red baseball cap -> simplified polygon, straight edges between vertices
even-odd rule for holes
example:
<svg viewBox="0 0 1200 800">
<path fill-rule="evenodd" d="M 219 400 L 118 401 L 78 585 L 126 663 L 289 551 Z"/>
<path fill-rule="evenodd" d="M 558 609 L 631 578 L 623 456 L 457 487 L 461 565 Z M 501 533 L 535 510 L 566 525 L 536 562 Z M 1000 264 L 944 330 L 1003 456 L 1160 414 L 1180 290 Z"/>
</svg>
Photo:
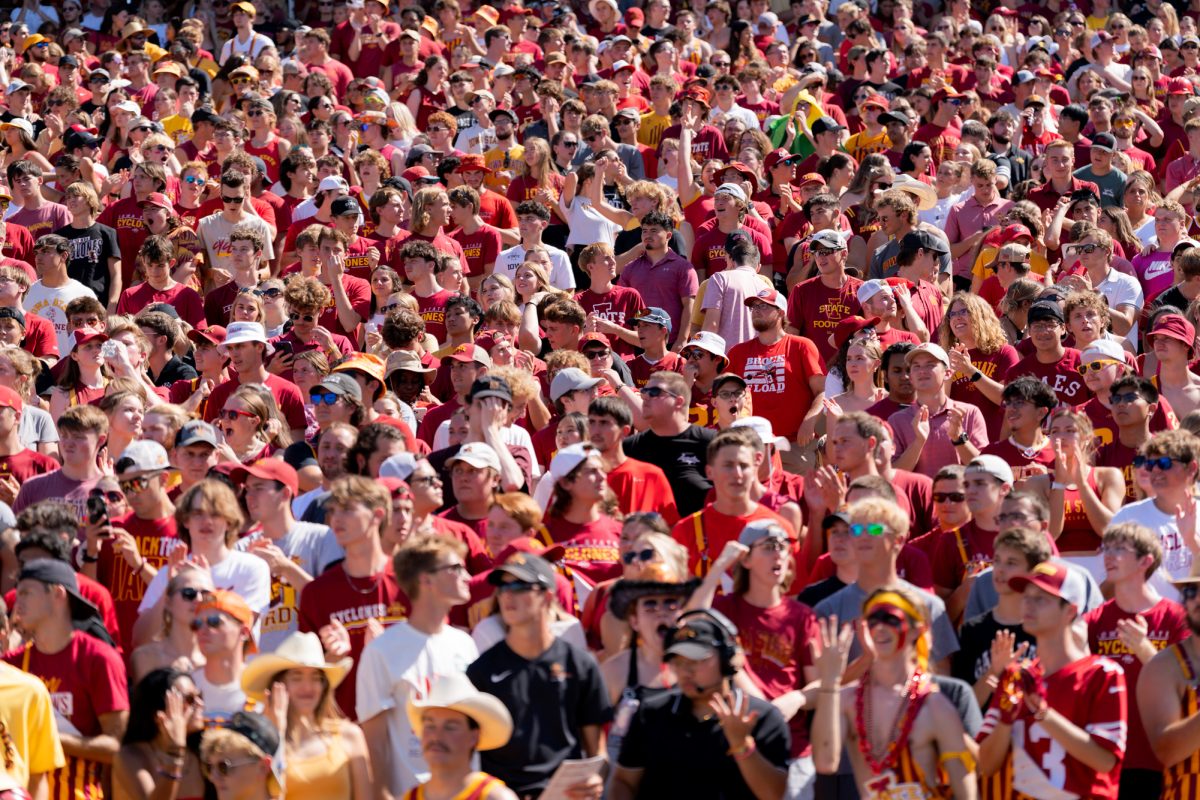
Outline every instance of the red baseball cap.
<svg viewBox="0 0 1200 800">
<path fill-rule="evenodd" d="M 147 198 L 139 203 L 139 208 L 155 207 L 164 209 L 170 211 L 174 211 L 174 206 L 168 197 L 162 193 L 156 192 L 150 194 Z"/>
<path fill-rule="evenodd" d="M 800 162 L 801 156 L 792 153 L 782 148 L 778 148 L 768 153 L 764 161 L 764 169 L 768 172 L 780 163 L 789 162 Z"/>
<path fill-rule="evenodd" d="M 814 183 L 818 184 L 822 186 L 827 186 L 827 182 L 823 176 L 815 172 L 803 174 L 800 179 L 797 186 L 801 188 L 809 184 Z"/>
<path fill-rule="evenodd" d="M 1175 339 L 1183 343 L 1189 348 L 1189 352 L 1194 351 L 1196 331 L 1194 325 L 1184 317 L 1177 314 L 1165 314 L 1157 319 L 1147 338 L 1155 336 L 1163 336 Z"/>
<path fill-rule="evenodd" d="M 872 94 L 865 99 L 861 104 L 863 106 L 875 106 L 887 111 L 890 107 L 890 104 L 886 97 L 880 94 Z"/>
<path fill-rule="evenodd" d="M 1167 86 L 1167 95 L 1187 95 L 1189 96 L 1194 94 L 1194 86 L 1188 79 L 1181 77 L 1176 77 L 1169 80 Z"/>
<path fill-rule="evenodd" d="M 386 489 L 391 497 L 400 499 L 411 498 L 412 495 L 410 486 L 407 482 L 399 478 L 393 477 L 380 477 L 375 480 Z"/>
<path fill-rule="evenodd" d="M 0 386 L 0 408 L 8 407 L 14 409 L 19 412 L 23 407 L 23 402 L 21 396 L 14 390 L 8 387 Z"/>
<path fill-rule="evenodd" d="M 298 475 L 295 469 L 281 459 L 273 458 L 263 458 L 248 466 L 244 466 L 234 469 L 229 476 L 237 484 L 243 484 L 248 476 L 253 476 L 261 479 L 278 481 L 288 488 L 293 498 L 299 496 L 299 482 Z"/>
<path fill-rule="evenodd" d="M 508 558 L 519 552 L 535 555 L 551 563 L 559 561 L 565 553 L 565 548 L 561 545 L 543 546 L 541 542 L 531 537 L 520 537 L 509 542 L 492 563 L 503 564 L 507 562 Z"/>
<path fill-rule="evenodd" d="M 581 352 L 586 344 L 593 343 L 598 343 L 611 348 L 611 340 L 604 334 L 600 332 L 590 332 L 582 335 L 579 339 L 579 349 Z"/>
<path fill-rule="evenodd" d="M 1009 580 L 1009 585 L 1014 591 L 1023 592 L 1027 586 L 1032 585 L 1053 596 L 1080 607 L 1080 599 L 1072 586 L 1066 585 L 1071 573 L 1067 565 L 1051 561 L 1046 561 L 1035 566 L 1027 575 L 1015 577 Z"/>
<path fill-rule="evenodd" d="M 94 341 L 106 341 L 110 338 L 104 331 L 93 328 L 81 328 L 74 331 L 73 335 L 74 339 L 72 350 L 79 347 Z"/>
<path fill-rule="evenodd" d="M 215 346 L 219 346 L 223 344 L 226 334 L 226 329 L 222 326 L 208 326 L 207 328 L 201 329 L 194 329 L 188 332 L 187 337 L 194 343 L 198 344 L 204 342 Z"/>
<path fill-rule="evenodd" d="M 866 318 L 856 315 L 843 318 L 837 323 L 832 334 L 832 338 L 835 349 L 840 349 L 855 333 L 876 325 L 880 322 L 880 318 L 876 316 Z"/>
</svg>

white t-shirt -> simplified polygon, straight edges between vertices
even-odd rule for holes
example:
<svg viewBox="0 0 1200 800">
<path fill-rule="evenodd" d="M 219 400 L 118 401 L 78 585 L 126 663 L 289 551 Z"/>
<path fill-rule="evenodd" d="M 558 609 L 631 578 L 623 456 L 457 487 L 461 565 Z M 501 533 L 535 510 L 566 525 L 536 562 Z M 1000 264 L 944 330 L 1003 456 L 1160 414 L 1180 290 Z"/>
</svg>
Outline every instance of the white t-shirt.
<svg viewBox="0 0 1200 800">
<path fill-rule="evenodd" d="M 95 297 L 95 293 L 81 282 L 69 278 L 64 285 L 54 288 L 48 287 L 40 280 L 31 285 L 24 299 L 24 305 L 27 313 L 34 313 L 50 321 L 54 326 L 57 337 L 59 352 L 64 359 L 71 350 L 74 342 L 68 332 L 66 306 L 72 301 L 80 297 Z"/>
<path fill-rule="evenodd" d="M 1122 305 L 1132 305 L 1140 313 L 1145 303 L 1143 291 L 1139 282 L 1136 278 L 1110 267 L 1109 273 L 1102 282 L 1095 286 L 1095 290 L 1107 298 L 1109 308 L 1117 309 Z M 1127 337 L 1131 342 L 1138 342 L 1138 325 L 1135 321 Z"/>
<path fill-rule="evenodd" d="M 465 673 L 467 667 L 478 658 L 479 651 L 471 637 L 463 631 L 447 625 L 438 633 L 431 636 L 416 630 L 405 620 L 386 628 L 384 633 L 366 645 L 358 663 L 356 706 L 358 720 L 365 721 L 386 712 L 390 751 L 394 756 L 388 760 L 386 778 L 394 796 L 398 796 L 429 779 L 430 773 L 422 755 L 420 740 L 413 731 L 407 713 L 407 701 L 413 693 L 424 694 L 437 676 Z"/>
<path fill-rule="evenodd" d="M 576 284 L 567 253 L 557 248 L 543 244 L 542 246 L 548 252 L 552 265 L 552 269 L 549 279 L 551 286 L 564 291 L 574 290 Z M 522 244 L 501 251 L 497 257 L 493 272 L 497 274 L 503 274 L 511 280 L 515 279 L 516 272 L 524 261 L 526 251 Z"/>
<path fill-rule="evenodd" d="M 203 699 L 205 720 L 208 725 L 214 727 L 227 720 L 235 713 L 246 709 L 247 696 L 242 689 L 240 680 L 220 685 L 212 683 L 206 678 L 203 667 L 193 671 L 192 678 Z"/>
<path fill-rule="evenodd" d="M 329 526 L 298 521 L 275 545 L 305 572 L 315 579 L 333 563 L 346 557 Z M 273 652 L 289 634 L 298 631 L 299 591 L 272 575 L 271 582 L 271 604 L 262 621 L 259 648 L 261 652 Z M 235 545 L 236 551 L 249 553 L 253 542 L 266 538 L 261 529 L 239 540 Z"/>
<path fill-rule="evenodd" d="M 1148 583 L 1166 598 L 1178 600 L 1179 594 L 1170 581 L 1190 576 L 1192 556 L 1179 533 L 1174 513 L 1165 513 L 1158 508 L 1153 497 L 1125 505 L 1114 514 L 1110 522 L 1110 526 L 1125 522 L 1136 522 L 1150 529 L 1158 535 L 1163 551 L 1162 565 Z"/>
<path fill-rule="evenodd" d="M 264 560 L 256 556 L 234 550 L 218 563 L 210 565 L 210 571 L 215 588 L 236 591 L 257 616 L 253 632 L 256 643 L 260 635 L 263 617 L 270 605 L 271 587 L 270 569 Z M 148 585 L 138 609 L 139 615 L 146 613 L 160 600 L 166 590 L 168 569 L 160 569 Z"/>
<path fill-rule="evenodd" d="M 585 245 L 598 242 L 612 243 L 621 231 L 620 227 L 602 215 L 587 198 L 576 196 L 568 206 L 560 197 L 559 208 L 566 218 L 569 231 L 566 246 Z"/>
<path fill-rule="evenodd" d="M 200 219 L 197 231 L 200 242 L 211 265 L 233 274 L 231 243 L 229 237 L 236 224 L 227 221 L 221 211 Z M 267 223 L 252 213 L 248 213 L 238 224 L 246 224 L 258 229 L 264 240 L 263 260 L 265 264 L 275 258 L 273 243 L 275 235 Z"/>
</svg>

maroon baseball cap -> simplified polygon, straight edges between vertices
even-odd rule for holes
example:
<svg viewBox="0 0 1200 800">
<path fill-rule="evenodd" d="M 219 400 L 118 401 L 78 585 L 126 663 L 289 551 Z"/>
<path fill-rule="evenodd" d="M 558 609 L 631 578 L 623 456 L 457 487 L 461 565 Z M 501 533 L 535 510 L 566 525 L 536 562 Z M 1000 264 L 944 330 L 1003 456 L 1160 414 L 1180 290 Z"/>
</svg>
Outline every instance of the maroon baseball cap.
<svg viewBox="0 0 1200 800">
<path fill-rule="evenodd" d="M 1181 77 L 1176 77 L 1169 80 L 1167 86 L 1167 95 L 1185 95 L 1189 96 L 1194 94 L 1194 85 L 1188 79 Z"/>
<path fill-rule="evenodd" d="M 784 162 L 800 162 L 801 156 L 792 153 L 782 148 L 777 148 L 769 153 L 766 157 L 764 163 L 764 169 L 768 172 L 777 165 Z"/>
<path fill-rule="evenodd" d="M 223 345 L 226 335 L 226 329 L 222 326 L 208 326 L 207 328 L 201 329 L 194 329 L 188 332 L 187 337 L 194 343 L 198 344 L 202 342 L 217 346 Z"/>
<path fill-rule="evenodd" d="M 1155 336 L 1165 336 L 1182 342 L 1192 351 L 1195 346 L 1195 326 L 1180 314 L 1165 314 L 1157 319 L 1147 338 Z"/>
<path fill-rule="evenodd" d="M 880 318 L 876 316 L 867 318 L 857 315 L 845 317 L 837 323 L 832 334 L 833 342 L 835 349 L 840 349 L 855 333 L 876 325 L 880 322 Z"/>
<path fill-rule="evenodd" d="M 1027 575 L 1015 577 L 1009 580 L 1009 585 L 1014 591 L 1023 592 L 1030 584 L 1051 595 L 1076 606 L 1077 610 L 1082 610 L 1084 599 L 1079 593 L 1078 579 L 1072 581 L 1070 568 L 1061 562 L 1047 561 L 1035 566 Z"/>
<path fill-rule="evenodd" d="M 168 211 L 173 211 L 174 207 L 169 198 L 163 193 L 156 192 L 151 194 L 144 200 L 139 202 L 139 207 L 143 209 L 150 207 L 155 207 L 164 209 Z"/>
<path fill-rule="evenodd" d="M 492 563 L 503 564 L 513 555 L 519 552 L 535 555 L 551 563 L 559 561 L 565 553 L 565 548 L 561 545 L 544 546 L 541 542 L 531 537 L 520 537 L 509 542 Z"/>
<path fill-rule="evenodd" d="M 230 473 L 230 478 L 237 484 L 243 484 L 248 476 L 253 476 L 261 479 L 278 481 L 288 488 L 293 498 L 299 496 L 299 484 L 298 475 L 295 469 L 281 459 L 275 458 L 263 458 L 250 465 L 237 468 Z"/>
</svg>

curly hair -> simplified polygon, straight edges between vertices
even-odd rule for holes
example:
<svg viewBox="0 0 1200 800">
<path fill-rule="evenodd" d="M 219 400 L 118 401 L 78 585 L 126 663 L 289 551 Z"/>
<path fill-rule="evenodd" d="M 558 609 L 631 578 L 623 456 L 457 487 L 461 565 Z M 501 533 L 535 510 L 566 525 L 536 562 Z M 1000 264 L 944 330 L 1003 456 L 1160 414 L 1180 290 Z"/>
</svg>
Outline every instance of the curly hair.
<svg viewBox="0 0 1200 800">
<path fill-rule="evenodd" d="M 293 279 L 288 282 L 283 294 L 286 304 L 293 309 L 316 309 L 318 313 L 326 308 L 330 303 L 332 297 L 329 290 L 315 277 Z"/>
<path fill-rule="evenodd" d="M 952 297 L 938 331 L 939 344 L 948 351 L 960 342 L 951 330 L 949 313 L 956 303 L 961 303 L 967 310 L 971 328 L 976 340 L 976 348 L 981 352 L 989 355 L 998 351 L 1008 342 L 998 318 L 988 302 L 979 296 L 966 292 L 957 292 Z"/>
</svg>

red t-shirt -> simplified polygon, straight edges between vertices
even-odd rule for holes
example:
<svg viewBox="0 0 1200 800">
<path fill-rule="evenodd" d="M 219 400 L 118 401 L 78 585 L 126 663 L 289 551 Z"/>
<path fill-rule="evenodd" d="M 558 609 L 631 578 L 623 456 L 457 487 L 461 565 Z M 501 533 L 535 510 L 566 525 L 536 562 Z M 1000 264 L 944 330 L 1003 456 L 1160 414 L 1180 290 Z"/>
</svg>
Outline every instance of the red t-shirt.
<svg viewBox="0 0 1200 800">
<path fill-rule="evenodd" d="M 749 515 L 732 516 L 717 511 L 714 504 L 709 503 L 701 510 L 683 518 L 673 526 L 671 535 L 678 542 L 688 548 L 688 571 L 699 577 L 707 575 L 711 564 L 720 555 L 726 543 L 736 540 L 746 524 L 759 519 L 769 519 L 782 526 L 789 534 L 789 538 L 795 543 L 798 538 L 789 521 L 762 505 L 757 505 Z"/>
<path fill-rule="evenodd" d="M 26 312 L 26 334 L 20 346 L 36 357 L 41 358 L 49 357 L 58 358 L 60 354 L 57 342 L 57 335 L 53 323 L 46 319 L 32 312 Z"/>
<path fill-rule="evenodd" d="M 707 276 L 723 271 L 729 267 L 728 257 L 724 247 L 728 234 L 715 227 L 697 236 L 692 250 L 690 261 L 700 274 Z M 772 256 L 770 237 L 749 225 L 739 228 L 749 236 L 760 252 L 764 263 L 770 263 Z"/>
<path fill-rule="evenodd" d="M 1035 475 L 1054 472 L 1055 456 L 1053 445 L 1048 438 L 1040 450 L 1031 451 L 1017 446 L 1009 439 L 994 441 L 982 450 L 982 454 L 996 455 L 1004 459 L 1012 469 L 1015 480 L 1020 481 Z"/>
<path fill-rule="evenodd" d="M 136 315 L 150 305 L 157 303 L 165 303 L 174 307 L 178 313 L 179 317 L 194 328 L 203 326 L 205 319 L 204 299 L 195 290 L 183 284 L 176 284 L 171 288 L 161 291 L 157 290 L 147 282 L 142 282 L 122 291 L 117 307 L 117 314 Z"/>
<path fill-rule="evenodd" d="M 1081 352 L 1074 348 L 1066 347 L 1062 358 L 1050 364 L 1039 362 L 1036 353 L 1028 356 L 1009 369 L 1002 382 L 1006 384 L 1024 375 L 1032 375 L 1048 385 L 1054 390 L 1060 403 L 1072 406 L 1085 402 L 1089 398 L 1089 393 L 1078 370 Z"/>
<path fill-rule="evenodd" d="M 737 345 L 728 351 L 729 362 L 727 371 L 743 376 L 752 395 L 755 413 L 770 420 L 775 434 L 791 440 L 795 438 L 799 427 L 815 396 L 809 382 L 811 377 L 824 375 L 825 369 L 824 362 L 813 342 L 805 337 L 786 334 L 773 345 L 763 345 L 757 337 Z"/>
<path fill-rule="evenodd" d="M 1156 650 L 1161 650 L 1186 638 L 1191 635 L 1185 611 L 1181 605 L 1171 600 L 1164 598 L 1151 608 L 1139 614 L 1130 613 L 1121 609 L 1114 600 L 1107 601 L 1100 606 L 1085 614 L 1083 618 L 1088 627 L 1088 636 L 1091 653 L 1113 659 L 1124 669 L 1127 683 L 1136 687 L 1143 664 L 1119 638 L 1117 622 L 1142 616 L 1148 624 L 1147 638 Z M 1129 699 L 1127 750 L 1121 766 L 1126 769 L 1141 769 L 1161 771 L 1164 767 L 1151 750 L 1141 716 L 1136 707 L 1136 692 Z"/>
<path fill-rule="evenodd" d="M 994 559 L 994 541 L 999 531 L 981 529 L 971 520 L 954 532 L 944 534 L 935 546 L 932 564 L 935 585 L 944 589 L 954 590 L 959 587 L 967 575 L 968 565 L 971 574 L 976 574 L 991 566 Z"/>
<path fill-rule="evenodd" d="M 1092 742 L 1115 755 L 1119 764 L 1123 755 L 1129 718 L 1127 680 L 1121 667 L 1113 661 L 1097 655 L 1088 655 L 1044 677 L 1045 693 L 1049 706 L 1089 734 Z M 1119 770 L 1098 772 L 1066 753 L 1062 746 L 1036 721 L 1026 718 L 1013 725 L 1012 747 L 1020 746 L 1051 785 L 1079 797 L 1095 800 L 1116 800 L 1118 796 Z M 977 739 L 982 742 L 999 724 L 1001 693 L 995 692 Z M 1024 787 L 1015 779 L 1013 789 L 1019 791 Z"/>
<path fill-rule="evenodd" d="M 516 229 L 518 222 L 517 217 L 512 205 L 506 197 L 494 191 L 485 188 L 480 194 L 480 208 L 479 215 L 484 222 L 498 229 Z"/>
<path fill-rule="evenodd" d="M 51 457 L 29 449 L 25 449 L 8 456 L 0 456 L 0 477 L 11 475 L 21 484 L 35 476 L 48 473 L 60 468 L 60 464 Z"/>
<path fill-rule="evenodd" d="M 111 594 L 108 589 L 86 575 L 76 572 L 76 579 L 81 595 L 96 607 L 106 630 L 117 645 L 118 653 L 122 652 L 120 646 L 121 639 L 119 622 L 117 618 Z M 15 608 L 16 596 L 16 588 L 5 594 L 4 600 L 10 610 Z"/>
<path fill-rule="evenodd" d="M 646 307 L 638 290 L 630 287 L 614 286 L 604 294 L 598 294 L 590 290 L 576 294 L 575 301 L 589 314 L 627 328 L 634 327 L 633 319 Z M 635 354 L 636 350 L 633 346 L 616 337 L 610 337 L 613 350 L 622 356 Z"/>
<path fill-rule="evenodd" d="M 370 319 L 371 289 L 368 281 L 345 273 L 341 280 L 352 309 L 359 315 L 362 320 Z M 331 295 L 329 304 L 324 310 L 319 318 L 318 323 L 326 328 L 336 335 L 341 335 L 353 340 L 354 331 L 347 331 L 342 325 L 338 317 L 336 302 Z M 333 289 L 327 286 L 332 293 Z"/>
<path fill-rule="evenodd" d="M 96 574 L 98 582 L 110 589 L 121 635 L 120 645 L 125 653 L 132 653 L 135 648 L 132 639 L 133 629 L 138 617 L 138 609 L 144 596 L 147 582 L 135 573 L 124 557 L 113 551 L 112 539 L 102 540 Z M 141 557 L 154 569 L 164 568 L 172 550 L 179 544 L 174 516 L 153 520 L 143 520 L 131 512 L 112 520 L 112 527 L 126 530 L 134 537 Z"/>
<path fill-rule="evenodd" d="M 356 671 L 364 647 L 367 624 L 370 619 L 377 619 L 385 628 L 396 622 L 406 619 L 410 609 L 409 601 L 397 581 L 390 558 L 383 571 L 369 577 L 351 578 L 345 571 L 342 562 L 332 566 L 306 586 L 300 597 L 299 616 L 299 631 L 317 633 L 333 619 L 337 619 L 347 630 L 350 641 L 350 657 L 354 660 L 350 671 L 335 692 L 338 705 L 351 720 L 356 719 Z"/>
<path fill-rule="evenodd" d="M 822 358 L 826 363 L 834 357 L 836 349 L 828 339 L 839 321 L 849 316 L 862 315 L 861 305 L 857 299 L 857 289 L 863 283 L 860 279 L 847 276 L 841 288 L 831 289 L 822 283 L 819 275 L 795 285 L 788 299 L 788 324 L 797 330 L 800 335 L 808 337 L 816 346 Z"/>
<path fill-rule="evenodd" d="M 560 563 L 571 572 L 579 573 L 592 587 L 603 581 L 620 577 L 621 567 L 619 552 L 620 522 L 607 516 L 603 516 L 594 522 L 580 525 L 558 517 L 546 517 L 545 528 L 553 543 L 564 545 L 565 551 Z"/>
<path fill-rule="evenodd" d="M 679 516 L 671 486 L 662 469 L 652 464 L 627 457 L 624 463 L 607 473 L 607 481 L 617 498 L 621 511 L 626 514 L 652 508 L 662 516 L 669 526 L 678 522 Z"/>
<path fill-rule="evenodd" d="M 676 372 L 682 374 L 686 361 L 679 354 L 672 351 L 667 351 L 662 359 L 654 363 L 649 362 L 643 354 L 632 357 L 626 361 L 634 382 L 634 387 L 639 389 L 643 388 L 654 373 L 662 371 Z"/>
<path fill-rule="evenodd" d="M 494 263 L 503 246 L 500 231 L 492 225 L 482 224 L 476 232 L 469 234 L 463 232 L 460 227 L 448 235 L 460 245 L 466 262 L 465 275 L 470 276 L 481 276 L 485 274 L 485 266 Z"/>
<path fill-rule="evenodd" d="M 32 643 L 6 654 L 3 660 L 19 669 L 37 677 L 46 685 L 57 713 L 67 718 L 83 737 L 97 736 L 103 732 L 100 721 L 101 715 L 129 710 L 126 668 L 120 656 L 112 647 L 81 631 L 75 631 L 67 647 L 54 654 L 41 653 Z M 103 796 L 102 781 L 107 766 L 99 762 L 68 754 L 65 765 L 54 771 L 50 778 L 50 796 L 57 798 L 94 798 Z M 37 736 L 46 732 L 30 732 Z"/>
<path fill-rule="evenodd" d="M 1003 421 L 1003 416 L 1000 407 L 979 390 L 977 384 L 970 381 L 970 375 L 964 375 L 956 372 L 950 390 L 950 399 L 974 405 L 979 408 L 987 425 L 989 440 L 993 441 L 999 437 Z M 999 349 L 987 355 L 977 348 L 968 350 L 968 354 L 972 362 L 983 375 L 998 382 L 1004 382 L 1005 376 L 1022 359 L 1017 350 L 1008 344 L 1003 344 Z"/>
<path fill-rule="evenodd" d="M 307 426 L 305 411 L 305 401 L 297 385 L 277 375 L 269 374 L 263 384 L 271 391 L 281 414 L 291 430 L 304 430 Z M 239 379 L 235 376 L 215 387 L 210 395 L 204 414 L 205 421 L 212 422 L 223 408 L 225 401 L 240 385 Z"/>
<path fill-rule="evenodd" d="M 810 607 L 792 598 L 785 598 L 772 608 L 762 608 L 749 604 L 742 595 L 725 595 L 715 599 L 713 607 L 731 620 L 738 629 L 738 640 L 744 650 L 748 666 L 769 701 L 805 686 L 804 668 L 812 666 L 812 654 L 809 645 L 817 635 L 816 615 Z M 806 755 L 810 749 L 806 714 L 796 714 L 789 722 L 792 738 L 791 756 L 796 757 Z"/>
<path fill-rule="evenodd" d="M 122 285 L 129 286 L 132 282 L 136 259 L 141 246 L 149 235 L 143 220 L 143 213 L 136 197 L 132 194 L 110 205 L 102 211 L 96 221 L 100 224 L 113 228 L 116 232 L 120 253 L 122 277 Z"/>
<path fill-rule="evenodd" d="M 456 294 L 443 288 L 433 294 L 425 297 L 415 293 L 413 295 L 417 301 L 420 315 L 425 322 L 426 332 L 431 335 L 440 343 L 446 341 L 445 314 L 445 308 L 447 301 Z"/>
</svg>

